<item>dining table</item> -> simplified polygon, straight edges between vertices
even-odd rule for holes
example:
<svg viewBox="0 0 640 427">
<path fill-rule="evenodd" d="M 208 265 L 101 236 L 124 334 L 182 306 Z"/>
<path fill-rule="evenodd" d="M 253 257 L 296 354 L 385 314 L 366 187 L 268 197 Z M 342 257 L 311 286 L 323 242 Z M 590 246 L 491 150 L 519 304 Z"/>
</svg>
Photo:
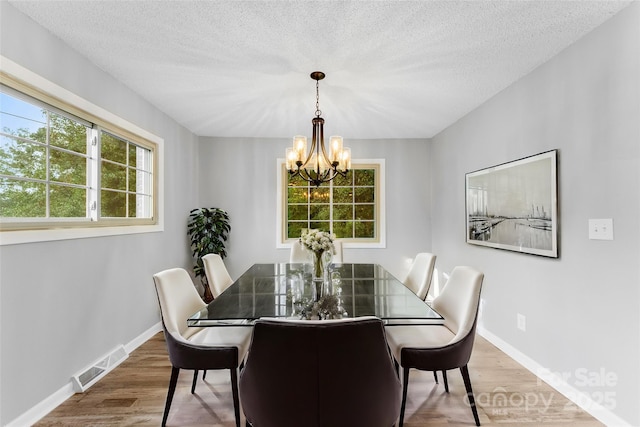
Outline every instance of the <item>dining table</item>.
<svg viewBox="0 0 640 427">
<path fill-rule="evenodd" d="M 216 298 L 202 309 L 188 318 L 187 325 L 194 327 L 253 326 L 256 320 L 263 318 L 312 319 L 331 319 L 373 316 L 380 318 L 386 326 L 416 324 L 442 324 L 444 320 L 441 315 L 416 295 L 400 281 L 379 264 L 355 263 L 330 264 L 324 281 L 316 286 L 309 264 L 283 263 L 260 263 L 253 265 Z"/>
</svg>

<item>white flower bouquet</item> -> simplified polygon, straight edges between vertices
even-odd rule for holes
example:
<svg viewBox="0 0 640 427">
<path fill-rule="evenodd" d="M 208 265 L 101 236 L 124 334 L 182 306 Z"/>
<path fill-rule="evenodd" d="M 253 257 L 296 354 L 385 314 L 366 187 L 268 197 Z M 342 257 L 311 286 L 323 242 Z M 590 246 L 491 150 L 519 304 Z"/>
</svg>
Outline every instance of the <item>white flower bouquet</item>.
<svg viewBox="0 0 640 427">
<path fill-rule="evenodd" d="M 331 254 L 335 254 L 335 249 L 334 245 L 335 235 L 327 232 L 314 229 L 307 229 L 302 232 L 300 239 L 301 244 L 306 248 L 316 254 L 321 254 L 326 251 L 330 251 Z"/>
</svg>

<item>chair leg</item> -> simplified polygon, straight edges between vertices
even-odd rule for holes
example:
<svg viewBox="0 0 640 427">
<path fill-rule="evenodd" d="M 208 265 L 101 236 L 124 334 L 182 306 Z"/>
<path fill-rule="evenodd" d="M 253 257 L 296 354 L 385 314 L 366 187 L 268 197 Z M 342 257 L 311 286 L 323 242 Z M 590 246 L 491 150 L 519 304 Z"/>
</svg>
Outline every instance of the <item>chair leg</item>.
<svg viewBox="0 0 640 427">
<path fill-rule="evenodd" d="M 480 423 L 478 415 L 474 397 L 472 389 L 469 375 L 467 365 L 460 368 L 469 401 L 476 425 L 476 426 L 480 426 Z"/>
<path fill-rule="evenodd" d="M 165 427 L 174 394 L 176 387 L 179 374 L 179 368 L 172 367 L 171 375 L 167 397 L 161 427 Z"/>
<path fill-rule="evenodd" d="M 438 383 L 437 371 L 433 371 L 435 383 L 438 384 L 439 382 Z"/>
<path fill-rule="evenodd" d="M 240 409 L 239 400 L 238 387 L 237 368 L 230 369 L 231 373 L 231 379 L 232 393 L 234 409 L 236 423 L 236 427 L 240 427 Z"/>
<path fill-rule="evenodd" d="M 403 426 L 404 415 L 405 413 L 406 401 L 408 386 L 409 376 L 409 369 L 411 368 L 404 368 L 403 366 L 403 390 L 400 415 L 399 422 L 398 426 L 401 427 Z"/>
<path fill-rule="evenodd" d="M 449 393 L 448 380 L 446 370 L 443 370 L 442 372 L 443 376 L 443 380 L 445 388 L 445 392 Z"/>
<path fill-rule="evenodd" d="M 196 370 L 194 372 L 192 383 L 191 394 L 194 394 L 195 390 L 198 373 L 200 371 Z"/>
</svg>

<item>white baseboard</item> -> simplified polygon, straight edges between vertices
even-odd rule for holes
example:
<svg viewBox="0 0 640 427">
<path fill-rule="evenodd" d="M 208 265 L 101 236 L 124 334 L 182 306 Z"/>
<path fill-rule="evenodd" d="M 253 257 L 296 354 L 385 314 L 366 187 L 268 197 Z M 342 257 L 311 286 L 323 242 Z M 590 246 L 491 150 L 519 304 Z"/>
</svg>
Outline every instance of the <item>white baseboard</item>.
<svg viewBox="0 0 640 427">
<path fill-rule="evenodd" d="M 65 401 L 70 397 L 75 394 L 73 383 L 70 381 L 64 386 L 18 417 L 6 425 L 6 427 L 19 427 L 30 426 L 37 422 L 54 409 Z"/>
<path fill-rule="evenodd" d="M 161 322 L 158 322 L 128 343 L 129 344 L 125 344 L 125 349 L 127 352 L 129 354 L 147 341 L 156 334 L 162 330 L 162 326 Z"/>
<path fill-rule="evenodd" d="M 630 424 L 594 400 L 587 394 L 577 389 L 568 383 L 558 374 L 549 371 L 549 369 L 544 367 L 492 333 L 479 325 L 476 332 L 535 375 L 563 395 L 577 406 L 585 411 L 604 424 L 611 427 L 632 427 Z"/>
<path fill-rule="evenodd" d="M 65 401 L 75 393 L 73 382 L 69 381 L 68 383 L 24 413 L 7 424 L 6 427 L 18 427 L 31 426 L 41 419 L 54 409 Z M 152 337 L 154 335 L 163 329 L 160 321 L 125 345 L 125 350 L 130 353 Z"/>
</svg>

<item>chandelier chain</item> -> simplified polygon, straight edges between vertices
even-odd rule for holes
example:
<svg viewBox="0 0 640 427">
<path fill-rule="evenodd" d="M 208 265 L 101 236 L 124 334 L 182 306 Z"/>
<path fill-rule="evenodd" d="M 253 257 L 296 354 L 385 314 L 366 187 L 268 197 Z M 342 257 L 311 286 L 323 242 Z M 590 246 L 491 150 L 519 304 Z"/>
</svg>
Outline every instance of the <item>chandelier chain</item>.
<svg viewBox="0 0 640 427">
<path fill-rule="evenodd" d="M 322 113 L 320 109 L 319 108 L 319 80 L 316 80 L 316 112 L 315 110 L 316 117 L 320 117 Z"/>
</svg>

